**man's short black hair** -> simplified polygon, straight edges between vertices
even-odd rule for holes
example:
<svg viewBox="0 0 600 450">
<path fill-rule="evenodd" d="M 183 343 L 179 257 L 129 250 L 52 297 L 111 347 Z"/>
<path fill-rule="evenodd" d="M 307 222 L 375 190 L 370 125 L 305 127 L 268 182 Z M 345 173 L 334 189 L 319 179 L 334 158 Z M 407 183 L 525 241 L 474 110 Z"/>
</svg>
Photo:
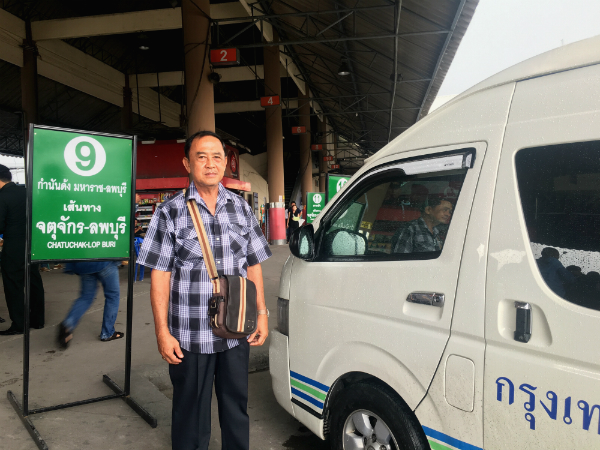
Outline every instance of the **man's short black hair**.
<svg viewBox="0 0 600 450">
<path fill-rule="evenodd" d="M 12 181 L 12 175 L 8 167 L 4 166 L 5 165 L 0 165 L 0 181 L 7 183 Z"/>
<path fill-rule="evenodd" d="M 428 195 L 425 200 L 421 205 L 421 209 L 420 207 L 421 212 L 424 212 L 427 207 L 431 207 L 434 208 L 439 205 L 444 201 L 449 202 L 451 205 L 452 203 L 451 199 L 438 195 Z"/>
<path fill-rule="evenodd" d="M 219 135 L 214 132 L 206 130 L 202 130 L 204 131 L 199 131 L 193 134 L 189 137 L 186 140 L 184 148 L 185 153 L 185 157 L 189 159 L 189 152 L 191 148 L 192 144 L 194 140 L 209 136 L 213 137 L 218 139 L 221 143 L 226 157 L 227 155 L 227 149 L 223 140 Z"/>
</svg>

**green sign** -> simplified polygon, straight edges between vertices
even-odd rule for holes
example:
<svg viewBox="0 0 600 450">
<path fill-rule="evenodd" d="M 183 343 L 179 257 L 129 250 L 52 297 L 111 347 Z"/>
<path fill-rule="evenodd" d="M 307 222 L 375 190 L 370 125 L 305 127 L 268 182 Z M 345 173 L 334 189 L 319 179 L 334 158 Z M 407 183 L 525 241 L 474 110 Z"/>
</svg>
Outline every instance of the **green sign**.
<svg viewBox="0 0 600 450">
<path fill-rule="evenodd" d="M 77 132 L 34 127 L 30 148 L 30 182 L 28 188 L 31 192 L 31 261 L 50 260 L 129 258 L 131 233 L 131 226 L 133 138 L 82 134 Z"/>
<path fill-rule="evenodd" d="M 327 202 L 333 198 L 348 181 L 350 178 L 349 176 L 337 175 L 332 175 L 328 174 L 327 193 Z"/>
<path fill-rule="evenodd" d="M 307 195 L 307 208 L 306 219 L 307 223 L 311 223 L 314 221 L 318 214 L 320 214 L 326 203 L 325 198 L 325 193 L 312 193 L 308 192 Z"/>
</svg>

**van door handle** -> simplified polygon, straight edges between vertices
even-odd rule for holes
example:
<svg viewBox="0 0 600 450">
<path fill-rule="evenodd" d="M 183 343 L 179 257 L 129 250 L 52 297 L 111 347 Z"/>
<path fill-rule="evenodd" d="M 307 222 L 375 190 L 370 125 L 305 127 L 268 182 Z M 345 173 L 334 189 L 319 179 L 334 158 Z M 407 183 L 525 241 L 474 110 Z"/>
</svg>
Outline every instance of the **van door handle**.
<svg viewBox="0 0 600 450">
<path fill-rule="evenodd" d="M 415 292 L 410 294 L 409 294 L 406 300 L 408 302 L 427 305 L 431 306 L 442 307 L 445 302 L 445 295 L 442 293 L 420 292 Z"/>
<path fill-rule="evenodd" d="M 519 302 L 515 301 L 516 315 L 516 327 L 514 333 L 514 340 L 525 343 L 529 342 L 532 334 L 532 309 L 530 304 L 525 302 Z"/>
</svg>

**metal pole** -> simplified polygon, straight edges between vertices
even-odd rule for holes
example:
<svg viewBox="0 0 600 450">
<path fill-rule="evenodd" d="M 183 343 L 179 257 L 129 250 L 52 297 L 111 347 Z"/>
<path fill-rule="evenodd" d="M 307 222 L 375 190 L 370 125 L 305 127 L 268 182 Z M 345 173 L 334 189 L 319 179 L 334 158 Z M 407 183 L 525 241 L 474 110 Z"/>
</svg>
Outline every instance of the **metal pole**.
<svg viewBox="0 0 600 450">
<path fill-rule="evenodd" d="M 295 40 L 275 42 L 265 42 L 253 44 L 248 44 L 238 45 L 235 47 L 239 49 L 243 48 L 265 47 L 282 45 L 281 46 L 297 45 L 339 42 L 357 41 L 396 38 L 397 36 L 404 37 L 430 35 L 447 34 L 451 32 L 448 30 L 440 30 L 438 31 L 433 31 L 413 32 L 397 34 L 370 35 L 360 36 L 354 36 L 350 37 L 346 36 L 337 38 L 310 39 Z"/>
<path fill-rule="evenodd" d="M 396 3 L 395 14 L 396 24 L 395 29 L 396 37 L 394 40 L 394 65 L 392 74 L 393 78 L 392 85 L 392 89 L 390 107 L 389 127 L 388 134 L 388 143 L 391 139 L 394 105 L 396 93 L 397 86 L 398 70 L 398 34 L 400 22 L 401 8 L 402 0 L 397 0 Z"/>
<path fill-rule="evenodd" d="M 22 412 L 24 417 L 28 416 L 29 372 L 30 332 L 30 280 L 30 274 L 31 258 L 30 254 L 31 244 L 32 188 L 33 184 L 32 175 L 32 169 L 33 163 L 32 159 L 34 136 L 34 124 L 29 124 L 29 136 L 27 150 L 28 170 L 26 182 L 27 197 L 26 212 L 26 223 L 25 270 L 24 320 L 23 362 L 23 381 Z"/>
<path fill-rule="evenodd" d="M 131 382 L 131 365 L 132 343 L 132 329 L 133 307 L 133 289 L 135 278 L 135 263 L 136 259 L 134 247 L 134 229 L 133 225 L 135 216 L 136 174 L 137 136 L 134 136 L 133 142 L 132 163 L 131 192 L 130 250 L 128 273 L 127 306 L 126 333 L 125 377 L 124 393 L 127 397 L 131 394 L 130 390 Z"/>
</svg>

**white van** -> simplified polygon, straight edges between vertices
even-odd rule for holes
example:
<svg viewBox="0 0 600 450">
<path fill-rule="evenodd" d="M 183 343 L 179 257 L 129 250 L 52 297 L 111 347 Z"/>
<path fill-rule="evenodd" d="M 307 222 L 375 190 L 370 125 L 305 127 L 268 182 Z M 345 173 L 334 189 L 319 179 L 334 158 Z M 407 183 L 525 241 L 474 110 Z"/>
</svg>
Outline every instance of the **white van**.
<svg viewBox="0 0 600 450">
<path fill-rule="evenodd" d="M 321 438 L 330 437 L 333 449 L 389 450 L 394 449 L 600 449 L 600 144 L 600 36 L 545 53 L 493 76 L 422 120 L 368 160 L 311 224 L 300 229 L 291 242 L 292 255 L 283 267 L 278 304 L 278 329 L 271 334 L 270 361 L 273 389 L 281 406 Z"/>
</svg>

